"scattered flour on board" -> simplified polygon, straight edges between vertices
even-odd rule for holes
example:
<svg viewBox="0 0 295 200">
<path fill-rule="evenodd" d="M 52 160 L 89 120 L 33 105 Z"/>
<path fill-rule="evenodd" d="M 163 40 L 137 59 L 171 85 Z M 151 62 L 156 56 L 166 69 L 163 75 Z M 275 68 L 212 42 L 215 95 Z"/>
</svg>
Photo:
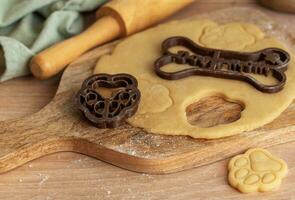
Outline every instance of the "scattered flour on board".
<svg viewBox="0 0 295 200">
<path fill-rule="evenodd" d="M 39 186 L 42 186 L 49 178 L 49 176 L 44 174 L 38 173 L 38 175 L 40 178 L 41 179 L 39 183 Z"/>
</svg>

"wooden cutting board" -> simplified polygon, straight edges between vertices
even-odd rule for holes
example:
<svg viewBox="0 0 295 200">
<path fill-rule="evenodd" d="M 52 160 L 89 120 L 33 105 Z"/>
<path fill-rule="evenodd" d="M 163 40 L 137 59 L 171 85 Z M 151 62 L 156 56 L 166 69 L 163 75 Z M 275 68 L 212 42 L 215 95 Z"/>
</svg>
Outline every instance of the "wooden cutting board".
<svg viewBox="0 0 295 200">
<path fill-rule="evenodd" d="M 84 55 L 66 69 L 62 77 L 61 82 L 55 97 L 47 106 L 38 112 L 30 116 L 19 119 L 0 122 L 0 172 L 2 173 L 15 168 L 29 161 L 51 153 L 63 151 L 70 151 L 85 154 L 129 170 L 140 172 L 162 174 L 175 172 L 211 163 L 234 155 L 238 153 L 242 152 L 251 147 L 266 147 L 295 140 L 295 102 L 278 118 L 271 123 L 254 131 L 243 133 L 239 135 L 222 139 L 212 140 L 199 140 L 188 137 L 180 136 L 166 136 L 151 134 L 139 128 L 133 127 L 127 124 L 117 129 L 98 129 L 90 125 L 76 108 L 74 104 L 74 95 L 80 87 L 83 80 L 91 74 L 92 70 L 100 56 L 111 52 L 116 43 L 114 43 L 98 48 Z M 221 21 L 236 15 L 237 13 L 241 16 L 247 16 L 250 11 L 253 15 L 246 19 L 253 20 L 257 23 L 261 22 L 266 23 L 267 18 L 255 11 L 247 9 L 233 9 L 214 14 L 210 14 L 210 18 L 217 19 Z M 230 108 L 228 111 L 225 103 L 225 112 L 231 112 Z M 214 116 L 212 119 L 208 116 L 207 120 L 215 120 Z M 225 18 L 223 13 L 227 13 Z"/>
</svg>

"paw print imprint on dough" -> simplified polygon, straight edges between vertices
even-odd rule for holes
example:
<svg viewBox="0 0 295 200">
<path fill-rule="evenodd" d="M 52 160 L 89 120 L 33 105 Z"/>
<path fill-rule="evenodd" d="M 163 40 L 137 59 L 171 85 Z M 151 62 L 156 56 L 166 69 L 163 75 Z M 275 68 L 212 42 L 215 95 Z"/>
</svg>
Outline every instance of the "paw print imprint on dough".
<svg viewBox="0 0 295 200">
<path fill-rule="evenodd" d="M 229 163 L 228 168 L 229 172 L 228 179 L 231 186 L 235 188 L 244 193 L 255 192 L 263 192 L 270 191 L 278 189 L 281 183 L 282 178 L 287 174 L 288 169 L 286 163 L 282 160 L 274 156 L 267 151 L 263 149 L 257 148 L 253 148 L 255 149 L 250 149 L 244 154 L 239 155 L 232 158 Z"/>
</svg>

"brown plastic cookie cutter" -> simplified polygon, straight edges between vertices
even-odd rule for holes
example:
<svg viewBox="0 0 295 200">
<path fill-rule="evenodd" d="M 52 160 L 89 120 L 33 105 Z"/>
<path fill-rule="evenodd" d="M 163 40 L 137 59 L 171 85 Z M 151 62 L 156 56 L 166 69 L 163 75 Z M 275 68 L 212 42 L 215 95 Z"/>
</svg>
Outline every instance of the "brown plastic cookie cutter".
<svg viewBox="0 0 295 200">
<path fill-rule="evenodd" d="M 266 93 L 273 93 L 278 92 L 283 89 L 287 79 L 284 71 L 286 71 L 290 60 L 290 55 L 284 50 L 277 48 L 268 48 L 255 52 L 240 52 L 207 48 L 198 45 L 188 38 L 179 36 L 166 39 L 162 44 L 162 48 L 163 56 L 156 60 L 154 64 L 156 74 L 162 78 L 172 80 L 179 79 L 194 75 L 209 76 L 244 81 L 255 87 L 256 89 Z M 268 76 L 270 73 L 279 83 L 272 85 L 266 85 L 260 82 L 249 74 L 255 74 Z M 193 67 L 175 72 L 166 72 L 161 69 L 164 66 L 171 63 L 191 65 Z M 169 49 L 178 46 L 182 46 L 190 51 L 185 51 L 181 50 L 176 53 L 172 53 Z"/>
<path fill-rule="evenodd" d="M 113 75 L 105 74 L 99 74 L 88 77 L 83 83 L 81 88 L 77 94 L 76 97 L 79 109 L 83 112 L 86 118 L 90 121 L 96 126 L 100 128 L 114 128 L 119 126 L 128 118 L 135 114 L 137 110 L 140 100 L 141 95 L 139 90 L 137 87 L 138 84 L 136 78 L 128 74 L 117 74 Z M 105 97 L 97 90 L 100 88 L 117 88 L 117 90 L 113 91 L 110 97 Z"/>
</svg>

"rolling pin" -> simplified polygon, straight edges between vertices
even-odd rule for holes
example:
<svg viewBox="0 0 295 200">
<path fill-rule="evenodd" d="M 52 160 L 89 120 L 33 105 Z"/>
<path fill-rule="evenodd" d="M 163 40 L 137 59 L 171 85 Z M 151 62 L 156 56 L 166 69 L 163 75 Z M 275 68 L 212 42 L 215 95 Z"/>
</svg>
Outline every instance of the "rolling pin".
<svg viewBox="0 0 295 200">
<path fill-rule="evenodd" d="M 32 58 L 30 62 L 30 69 L 34 76 L 40 79 L 46 79 L 60 72 L 64 67 L 89 49 L 117 38 L 127 36 L 142 30 L 155 24 L 193 2 L 195 0 L 113 0 L 106 4 L 96 12 L 98 20 L 81 34 L 56 44 L 41 52 Z"/>
<path fill-rule="evenodd" d="M 284 12 L 295 13 L 295 0 L 283 0 L 285 1 L 277 0 L 258 0 L 259 3 L 263 5 L 272 9 Z"/>
</svg>

